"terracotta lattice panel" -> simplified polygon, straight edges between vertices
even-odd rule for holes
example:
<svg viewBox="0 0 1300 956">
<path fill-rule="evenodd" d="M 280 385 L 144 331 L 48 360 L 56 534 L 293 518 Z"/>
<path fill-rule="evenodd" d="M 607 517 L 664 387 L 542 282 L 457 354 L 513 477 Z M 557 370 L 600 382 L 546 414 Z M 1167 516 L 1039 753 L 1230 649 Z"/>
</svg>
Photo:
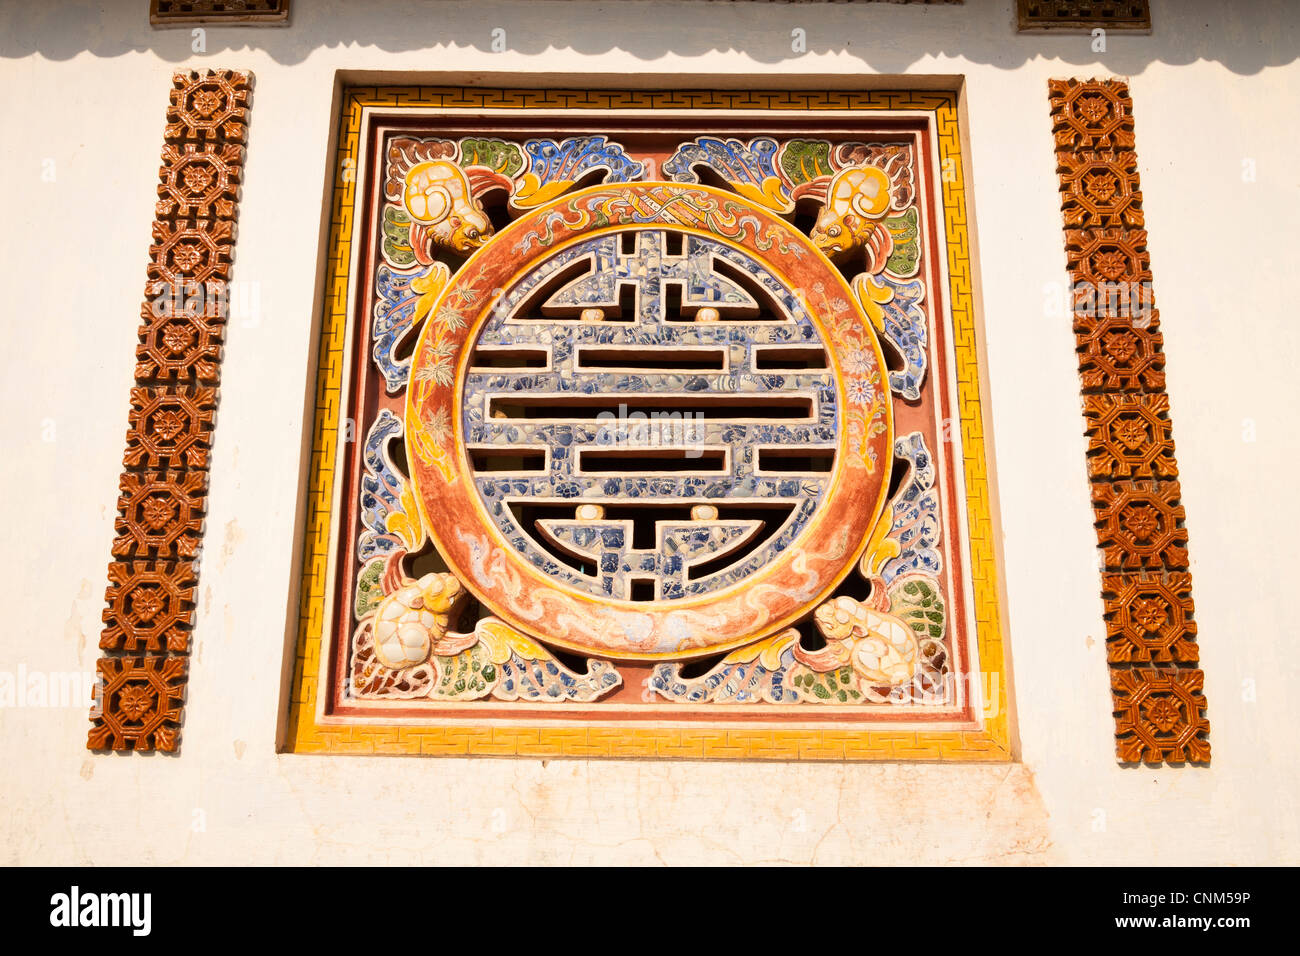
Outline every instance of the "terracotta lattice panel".
<svg viewBox="0 0 1300 956">
<path fill-rule="evenodd" d="M 945 92 L 521 90 L 393 87 L 345 91 L 336 179 L 307 493 L 299 642 L 285 746 L 297 752 L 832 759 L 1011 759 L 980 398 L 956 95 Z M 824 351 L 825 336 L 868 334 L 871 318 L 848 318 L 779 351 L 777 368 L 814 385 L 833 372 L 821 355 L 843 355 L 844 401 L 860 405 L 859 454 L 870 395 L 891 394 L 902 501 L 894 523 L 911 547 L 872 546 L 900 583 L 872 609 L 848 591 L 789 610 L 794 626 L 768 636 L 658 629 L 656 615 L 688 589 L 698 603 L 730 600 L 720 581 L 732 564 L 683 580 L 635 530 L 636 508 L 615 495 L 644 499 L 634 469 L 675 474 L 644 448 L 609 467 L 574 412 L 596 415 L 595 390 L 572 391 L 561 415 L 528 413 L 550 383 L 515 392 L 501 381 L 622 369 L 606 391 L 640 395 L 662 377 L 748 375 L 750 356 L 717 350 L 716 329 L 766 337 L 754 324 L 799 296 L 746 313 L 744 297 L 699 291 L 714 273 L 702 267 L 687 294 L 622 298 L 583 284 L 598 274 L 676 283 L 675 268 L 702 249 L 770 288 L 765 262 L 808 293 L 809 309 L 852 311 L 853 295 L 909 356 L 876 390 L 850 387 L 872 361 L 864 344 Z M 821 227 L 770 218 L 804 195 L 818 203 L 887 179 L 893 237 L 850 236 L 848 269 L 880 278 L 833 296 L 843 279 L 805 276 L 783 259 Z M 589 548 L 593 560 L 570 563 L 509 529 L 524 582 L 602 608 L 603 618 L 566 614 L 567 630 L 527 620 L 528 607 L 491 581 L 475 604 L 461 604 L 479 574 L 454 527 L 483 517 L 526 525 L 571 558 Z M 851 629 L 905 598 L 919 603 L 904 628 L 926 630 L 926 654 L 877 679 L 911 696 L 864 691 L 855 660 L 841 662 L 836 626 Z M 658 519 L 672 535 L 683 521 L 748 533 L 752 516 L 734 506 L 728 453 L 744 468 L 741 430 L 699 449 L 713 477 L 712 503 Z M 678 208 L 708 213 L 721 201 L 759 231 L 719 252 L 724 221 L 702 218 L 674 243 Z M 590 491 L 576 506 L 566 478 L 557 501 L 526 473 L 574 460 Z M 651 366 L 644 326 L 661 324 L 655 344 L 691 331 L 676 365 Z M 673 111 L 681 139 L 642 138 L 635 110 Z M 815 140 L 767 127 L 771 110 L 817 115 Z M 537 110 L 529 143 L 495 126 L 494 110 Z M 461 315 L 480 289 L 500 285 L 508 304 L 497 315 Z M 965 673 L 976 652 L 979 671 L 920 696 L 912 689 L 930 673 Z M 831 630 L 830 652 L 795 650 L 797 628 Z M 449 431 L 442 398 L 460 390 L 473 420 Z M 931 391 L 944 356 L 951 347 L 957 363 L 956 392 Z M 522 516 L 479 503 L 503 479 Z M 958 497 L 970 518 L 970 585 L 959 549 Z M 560 234 L 536 234 L 570 200 L 582 207 Z M 711 388 L 714 419 L 736 414 L 729 389 Z M 960 423 L 960 445 L 938 436 L 941 405 Z M 615 612 L 649 622 L 646 634 L 603 625 Z M 558 422 L 574 436 L 561 455 L 542 433 Z M 654 496 L 682 497 L 676 477 L 655 476 Z M 935 323 L 905 324 L 915 302 L 937 309 Z M 455 222 L 444 228 L 444 184 L 462 202 Z M 752 575 L 768 573 L 764 539 L 755 540 Z M 519 279 L 479 275 L 499 257 Z M 599 137 L 572 137 L 577 122 L 607 126 Z M 690 170 L 706 164 L 725 185 L 704 185 Z M 422 332 L 413 354 L 398 345 L 417 322 Z M 610 264 L 583 272 L 552 255 Z M 650 209 L 646 223 L 623 222 L 624 209 Z M 464 508 L 437 498 L 443 488 L 465 494 Z M 821 268 L 815 248 L 799 257 L 802 269 Z M 430 243 L 460 251 L 426 262 Z M 589 482 L 583 457 L 596 461 L 603 480 Z M 334 490 L 351 473 L 358 481 L 340 498 Z M 803 441 L 772 429 L 765 442 Z M 464 350 L 463 377 L 447 360 Z M 612 646 L 636 633 L 643 647 Z M 612 215 L 588 217 L 610 198 Z M 470 125 L 453 111 L 482 111 Z M 588 168 L 606 180 L 582 186 Z M 825 234 L 839 221 L 822 209 Z M 942 505 L 934 481 L 953 490 Z M 927 160 L 932 143 L 945 175 Z M 776 497 L 807 493 L 782 485 Z"/>
<path fill-rule="evenodd" d="M 228 297 L 227 293 L 252 78 L 247 72 L 209 71 L 176 72 L 167 115 L 155 220 L 136 350 L 135 385 L 131 390 L 126 447 L 100 647 L 106 652 L 98 664 L 101 685 L 88 740 L 88 748 L 175 751 L 179 743 L 208 481 L 208 471 Z"/>
<path fill-rule="evenodd" d="M 1129 92 L 1124 82 L 1064 80 L 1049 83 L 1068 268 L 1073 282 L 1074 319 L 1088 444 L 1087 459 L 1098 538 L 1105 568 L 1102 580 L 1118 752 L 1122 762 L 1207 763 L 1210 756 L 1202 672 L 1193 666 L 1199 661 L 1186 531 L 1165 382 L 1162 336 L 1153 300 Z"/>
</svg>

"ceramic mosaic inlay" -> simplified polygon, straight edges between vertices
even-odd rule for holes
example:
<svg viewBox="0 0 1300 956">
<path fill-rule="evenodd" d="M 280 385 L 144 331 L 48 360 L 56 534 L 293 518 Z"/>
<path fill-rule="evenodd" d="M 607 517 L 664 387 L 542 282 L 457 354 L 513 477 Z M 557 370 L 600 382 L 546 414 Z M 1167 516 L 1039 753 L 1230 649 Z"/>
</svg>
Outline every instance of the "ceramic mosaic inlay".
<svg viewBox="0 0 1300 956">
<path fill-rule="evenodd" d="M 828 475 L 762 472 L 761 451 L 833 454 L 840 415 L 833 374 L 827 369 L 799 374 L 766 373 L 760 359 L 794 346 L 823 352 L 826 345 L 797 296 L 758 260 L 721 242 L 688 233 L 675 233 L 684 251 L 675 257 L 664 252 L 670 233 L 641 229 L 580 242 L 547 258 L 500 298 L 501 314 L 488 320 L 474 345 L 487 358 L 518 347 L 542 356 L 547 372 L 467 371 L 463 390 L 461 425 L 470 454 L 523 446 L 535 449 L 544 459 L 535 477 L 507 477 L 509 472 L 476 473 L 472 481 L 495 525 L 512 547 L 548 576 L 598 596 L 628 599 L 632 576 L 653 583 L 656 598 L 670 600 L 718 591 L 771 563 L 805 529 L 829 488 Z M 642 500 L 715 506 L 738 502 L 786 505 L 785 521 L 680 519 L 658 522 L 652 547 L 634 548 L 632 519 L 541 518 L 536 530 L 560 548 L 594 562 L 595 574 L 586 574 L 546 554 L 510 509 L 511 504 L 571 505 L 578 501 L 606 509 Z M 618 423 L 617 407 L 655 402 L 670 408 L 719 391 L 748 401 L 765 396 L 798 399 L 792 424 L 750 418 L 757 406 L 741 404 L 720 420 L 685 412 L 666 420 L 670 434 L 636 435 L 639 421 Z M 766 524 L 777 525 L 753 556 L 714 574 L 698 577 L 688 574 L 696 565 L 750 542 L 767 530 Z M 525 303 L 549 278 L 586 259 L 592 272 L 564 285 L 537 306 L 547 321 L 525 314 Z M 746 321 L 760 306 L 744 286 L 714 269 L 717 261 L 731 263 L 765 291 L 780 318 L 761 322 Z M 593 420 L 579 420 L 578 407 L 565 403 L 613 396 Z M 624 453 L 641 452 L 648 475 L 630 468 L 600 468 Z M 697 357 L 700 370 L 654 369 L 656 353 L 675 363 Z M 664 294 L 671 284 L 682 290 L 679 314 L 669 314 Z M 615 322 L 621 289 L 631 290 L 630 314 Z M 524 419 L 532 408 L 548 409 L 555 421 Z M 707 194 L 680 190 L 670 197 L 709 201 Z M 714 321 L 695 321 L 702 308 L 720 313 Z M 601 310 L 601 318 L 581 317 L 586 309 Z M 667 469 L 684 464 L 687 471 L 672 476 Z"/>
<path fill-rule="evenodd" d="M 236 217 L 252 80 L 251 74 L 229 71 L 175 73 L 165 132 L 150 261 L 136 349 L 135 385 L 132 389 L 116 527 L 98 669 L 102 681 L 87 743 L 91 749 L 174 751 L 178 748 L 205 510 L 208 475 Z"/>
<path fill-rule="evenodd" d="M 1124 82 L 1063 80 L 1049 83 L 1065 229 L 1067 261 L 1074 287 L 1074 315 L 1088 444 L 1087 463 L 1104 570 L 1102 580 L 1119 760 L 1128 763 L 1209 763 L 1210 749 L 1196 634 L 1187 541 L 1165 382 L 1163 342 L 1152 295 L 1130 96 Z"/>
<path fill-rule="evenodd" d="M 290 745 L 297 750 L 558 753 L 664 752 L 663 721 L 683 722 L 672 740 L 745 738 L 725 750 L 738 756 L 917 756 L 1008 760 L 1004 680 L 996 618 L 953 95 L 811 94 L 785 97 L 783 122 L 745 115 L 773 103 L 774 94 L 711 94 L 706 120 L 688 94 L 349 90 L 338 161 L 357 174 L 336 191 L 332 298 L 322 337 L 301 627 Z M 811 108 L 832 110 L 806 135 L 794 125 Z M 485 110 L 479 118 L 437 111 L 468 99 Z M 586 98 L 603 101 L 596 116 L 572 113 Z M 1158 461 L 1115 463 L 1145 476 Z M 395 744 L 377 746 L 380 725 Z M 657 107 L 649 124 L 634 111 Z"/>
</svg>

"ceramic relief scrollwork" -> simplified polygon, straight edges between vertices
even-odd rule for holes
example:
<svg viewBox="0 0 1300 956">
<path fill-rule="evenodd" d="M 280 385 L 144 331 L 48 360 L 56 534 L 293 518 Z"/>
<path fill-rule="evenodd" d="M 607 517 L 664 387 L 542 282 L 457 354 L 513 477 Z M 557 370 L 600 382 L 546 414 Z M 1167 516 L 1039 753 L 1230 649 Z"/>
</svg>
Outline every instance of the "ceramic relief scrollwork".
<svg viewBox="0 0 1300 956">
<path fill-rule="evenodd" d="M 518 140 L 489 134 L 447 138 L 394 133 L 385 138 L 377 168 L 368 359 L 382 395 L 359 443 L 355 524 L 346 566 L 353 569 L 342 701 L 527 702 L 562 706 L 624 700 L 688 707 L 709 704 L 952 708 L 957 702 L 952 594 L 934 425 L 895 436 L 898 409 L 925 407 L 932 343 L 916 143 L 699 136 L 658 152 L 600 135 Z"/>
</svg>

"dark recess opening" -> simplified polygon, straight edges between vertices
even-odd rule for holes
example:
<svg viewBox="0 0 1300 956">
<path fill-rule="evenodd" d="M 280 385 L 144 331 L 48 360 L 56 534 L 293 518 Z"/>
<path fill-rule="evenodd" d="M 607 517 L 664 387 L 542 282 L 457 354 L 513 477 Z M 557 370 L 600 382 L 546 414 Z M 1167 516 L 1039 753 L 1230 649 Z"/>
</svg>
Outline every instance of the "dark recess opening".
<svg viewBox="0 0 1300 956">
<path fill-rule="evenodd" d="M 471 363 L 471 371 L 486 369 L 500 369 L 527 368 L 531 369 L 544 368 L 547 363 L 547 352 L 543 349 L 476 349 L 473 353 Z"/>
<path fill-rule="evenodd" d="M 683 679 L 692 680 L 702 676 L 707 673 L 720 663 L 727 655 L 723 653 L 688 661 L 680 667 L 679 674 Z"/>
<path fill-rule="evenodd" d="M 814 401 L 807 395 L 762 394 L 754 397 L 721 394 L 708 398 L 692 395 L 628 395 L 626 400 L 620 401 L 609 395 L 589 395 L 547 395 L 530 402 L 523 396 L 494 396 L 489 400 L 488 416 L 512 419 L 567 419 L 596 420 L 603 414 L 617 419 L 634 414 L 647 416 L 647 425 L 651 425 L 650 414 L 677 413 L 712 419 L 811 419 Z"/>
<path fill-rule="evenodd" d="M 834 469 L 835 453 L 833 449 L 821 450 L 790 448 L 759 448 L 758 453 L 758 467 L 760 471 L 771 472 L 811 474 L 809 473 L 829 473 Z"/>
<path fill-rule="evenodd" d="M 485 450 L 475 449 L 470 451 L 471 465 L 476 472 L 530 472 L 545 473 L 546 454 L 541 451 L 512 451 L 508 449 L 494 450 Z"/>
<path fill-rule="evenodd" d="M 662 370 L 677 371 L 722 371 L 725 367 L 726 353 L 723 349 L 685 350 L 668 347 L 660 349 L 580 346 L 577 350 L 577 368 L 582 369 L 634 369 L 650 371 Z"/>
<path fill-rule="evenodd" d="M 689 457 L 686 449 L 658 449 L 629 452 L 617 450 L 582 449 L 579 453 L 579 466 L 583 471 L 591 473 L 700 472 L 726 472 L 726 451 L 719 449 L 695 450 L 694 457 Z"/>
<path fill-rule="evenodd" d="M 786 348 L 765 348 L 755 350 L 755 368 L 762 370 L 795 370 L 826 369 L 828 364 L 825 349 L 820 347 L 790 347 Z"/>
</svg>

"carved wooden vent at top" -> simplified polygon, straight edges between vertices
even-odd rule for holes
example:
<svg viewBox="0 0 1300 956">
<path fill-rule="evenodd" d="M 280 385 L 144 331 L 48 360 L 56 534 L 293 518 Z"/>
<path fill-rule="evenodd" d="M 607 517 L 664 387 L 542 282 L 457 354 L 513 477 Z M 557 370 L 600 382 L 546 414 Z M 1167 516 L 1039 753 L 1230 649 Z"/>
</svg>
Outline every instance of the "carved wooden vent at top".
<svg viewBox="0 0 1300 956">
<path fill-rule="evenodd" d="M 1101 27 L 1107 29 L 1151 30 L 1151 18 L 1148 0 L 1017 0 L 1018 26 L 1021 31 L 1044 30 L 1074 30 Z"/>
<path fill-rule="evenodd" d="M 155 26 L 175 26 L 195 24 L 234 25 L 287 25 L 289 17 L 290 0 L 150 0 L 150 23 Z"/>
</svg>

